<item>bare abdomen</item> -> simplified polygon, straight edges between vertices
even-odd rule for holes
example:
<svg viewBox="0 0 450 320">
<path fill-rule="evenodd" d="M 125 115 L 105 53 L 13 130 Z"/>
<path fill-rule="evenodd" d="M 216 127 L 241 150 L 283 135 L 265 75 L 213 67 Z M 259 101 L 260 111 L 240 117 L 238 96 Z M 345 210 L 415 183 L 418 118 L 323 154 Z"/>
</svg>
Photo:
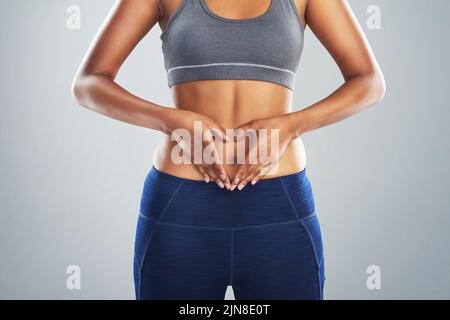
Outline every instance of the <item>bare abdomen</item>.
<svg viewBox="0 0 450 320">
<path fill-rule="evenodd" d="M 225 129 L 235 129 L 251 120 L 276 117 L 291 111 L 292 99 L 292 91 L 282 86 L 266 82 L 245 80 L 207 80 L 188 82 L 171 87 L 176 107 L 205 115 L 213 119 Z M 177 143 L 166 136 L 155 151 L 154 158 L 154 166 L 161 171 L 180 177 L 197 180 L 204 180 L 193 164 L 179 164 L 173 156 L 173 150 Z M 268 174 L 265 178 L 287 175 L 303 170 L 306 164 L 306 158 L 305 149 L 301 138 L 297 138 L 288 147 L 280 159 L 278 166 Z M 240 165 L 235 162 L 227 164 L 225 151 L 221 158 L 228 176 L 232 178 Z M 231 150 L 237 150 L 234 146 L 235 142 L 229 142 Z M 227 145 L 223 145 L 224 151 Z"/>
</svg>

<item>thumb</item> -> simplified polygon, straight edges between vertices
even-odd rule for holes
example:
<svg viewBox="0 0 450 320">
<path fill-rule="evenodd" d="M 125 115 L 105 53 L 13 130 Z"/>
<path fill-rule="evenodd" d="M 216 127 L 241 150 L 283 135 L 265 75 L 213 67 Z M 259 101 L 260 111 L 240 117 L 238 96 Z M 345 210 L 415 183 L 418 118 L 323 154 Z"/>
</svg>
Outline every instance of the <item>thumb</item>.
<svg viewBox="0 0 450 320">
<path fill-rule="evenodd" d="M 234 136 L 235 140 L 236 141 L 240 140 L 245 137 L 246 134 L 248 129 L 250 128 L 249 124 L 244 124 L 236 129 L 235 132 Z"/>
<path fill-rule="evenodd" d="M 219 138 L 227 142 L 230 141 L 230 137 L 226 134 L 226 132 L 220 125 L 216 124 L 213 124 L 215 125 L 209 127 L 209 129 L 211 132 L 211 133 L 215 135 Z"/>
</svg>

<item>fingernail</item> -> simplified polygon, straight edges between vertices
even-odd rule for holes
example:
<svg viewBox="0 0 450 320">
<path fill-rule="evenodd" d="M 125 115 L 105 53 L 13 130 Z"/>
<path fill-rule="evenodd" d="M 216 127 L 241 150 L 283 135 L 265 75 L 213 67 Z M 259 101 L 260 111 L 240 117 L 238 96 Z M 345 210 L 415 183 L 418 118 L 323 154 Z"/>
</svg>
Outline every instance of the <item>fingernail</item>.
<svg viewBox="0 0 450 320">
<path fill-rule="evenodd" d="M 220 188 L 224 188 L 224 184 L 220 181 L 219 180 L 218 184 Z"/>
<path fill-rule="evenodd" d="M 233 184 L 230 189 L 230 191 L 234 191 L 232 190 L 236 189 L 236 185 Z"/>
<path fill-rule="evenodd" d="M 230 190 L 230 184 L 229 183 L 225 183 L 225 186 L 227 190 Z"/>
<path fill-rule="evenodd" d="M 205 182 L 208 183 L 210 182 L 210 180 L 208 176 L 203 177 L 205 178 Z"/>
<path fill-rule="evenodd" d="M 252 180 L 251 183 L 253 186 L 257 181 L 256 180 Z"/>
<path fill-rule="evenodd" d="M 240 184 L 238 187 L 239 190 L 242 190 L 243 189 L 245 185 L 244 184 Z"/>
</svg>

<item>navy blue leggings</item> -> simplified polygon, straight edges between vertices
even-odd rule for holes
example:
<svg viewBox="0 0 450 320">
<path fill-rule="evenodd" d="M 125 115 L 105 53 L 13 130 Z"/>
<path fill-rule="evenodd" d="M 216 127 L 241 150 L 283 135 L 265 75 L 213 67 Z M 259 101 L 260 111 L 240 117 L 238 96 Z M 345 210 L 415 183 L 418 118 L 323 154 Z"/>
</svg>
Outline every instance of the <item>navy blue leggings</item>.
<svg viewBox="0 0 450 320">
<path fill-rule="evenodd" d="M 221 189 L 216 184 L 177 177 L 158 170 L 152 167 L 145 181 L 141 202 L 141 211 L 138 218 L 135 243 L 134 270 L 136 299 L 223 299 L 227 286 L 231 284 L 236 299 L 323 299 L 324 265 L 322 240 L 318 218 L 314 210 L 314 202 L 310 183 L 304 171 L 280 177 L 263 179 L 254 185 L 247 185 L 242 191 Z"/>
</svg>

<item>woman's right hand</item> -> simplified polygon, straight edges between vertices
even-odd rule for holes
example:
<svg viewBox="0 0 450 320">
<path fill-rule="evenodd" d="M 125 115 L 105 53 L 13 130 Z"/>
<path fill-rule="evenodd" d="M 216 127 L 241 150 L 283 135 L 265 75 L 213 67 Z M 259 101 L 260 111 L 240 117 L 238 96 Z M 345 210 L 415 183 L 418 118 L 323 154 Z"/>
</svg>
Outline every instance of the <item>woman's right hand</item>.
<svg viewBox="0 0 450 320">
<path fill-rule="evenodd" d="M 231 186 L 230 180 L 226 173 L 217 144 L 222 144 L 231 140 L 226 134 L 225 130 L 212 118 L 191 111 L 174 108 L 168 108 L 164 112 L 163 118 L 164 126 L 163 132 L 171 136 L 171 139 L 176 140 L 178 145 L 183 151 L 183 157 L 187 156 L 190 161 L 204 177 L 205 182 L 215 181 L 220 188 L 226 188 L 229 190 Z M 195 148 L 194 138 L 201 137 L 201 148 Z M 190 140 L 188 144 L 182 139 L 189 133 Z M 195 163 L 194 159 L 201 159 L 200 163 Z"/>
</svg>

